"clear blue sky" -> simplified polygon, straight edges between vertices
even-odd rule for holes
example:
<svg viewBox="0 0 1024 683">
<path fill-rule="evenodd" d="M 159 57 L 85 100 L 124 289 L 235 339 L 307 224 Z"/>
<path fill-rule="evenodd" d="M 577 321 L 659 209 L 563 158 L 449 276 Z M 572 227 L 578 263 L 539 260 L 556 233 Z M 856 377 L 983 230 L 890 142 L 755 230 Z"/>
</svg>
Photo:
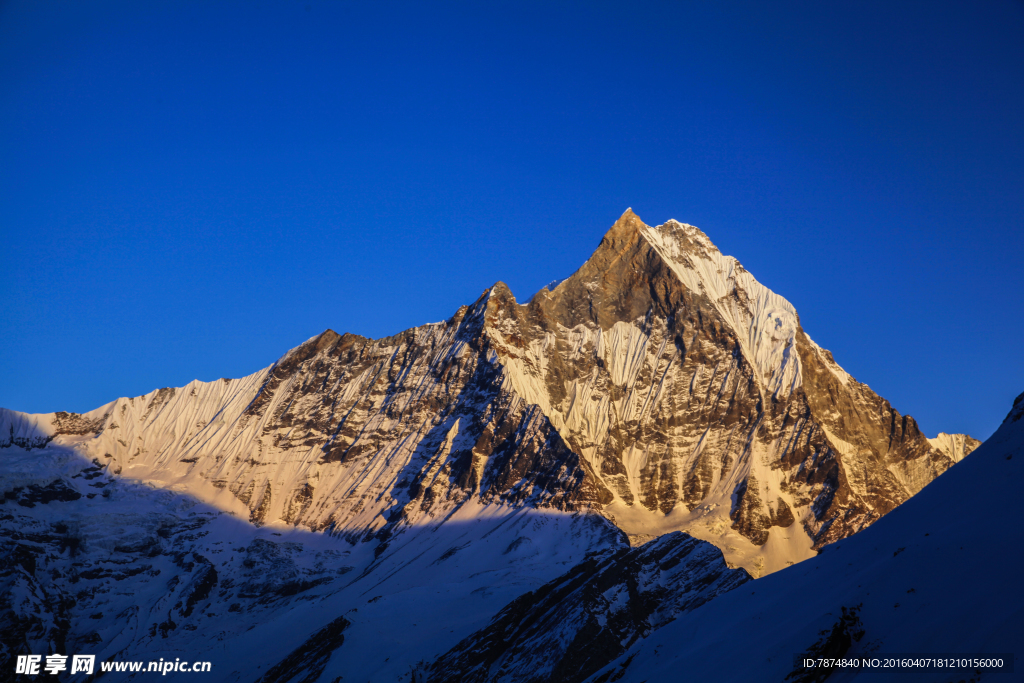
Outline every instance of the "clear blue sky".
<svg viewBox="0 0 1024 683">
<path fill-rule="evenodd" d="M 995 429 L 1024 383 L 1024 3 L 1012 0 L 979 2 L 617 3 L 190 2 L 77 3 L 56 1 L 0 3 L 0 406 L 33 412 L 89 410 L 120 396 L 255 371 L 326 327 L 376 337 L 445 318 L 500 279 L 524 302 L 543 284 L 575 271 L 626 206 L 653 225 L 672 218 L 697 225 L 766 284 L 795 303 L 806 331 L 855 376 L 918 420 L 926 432 L 963 431 L 985 438 Z"/>
</svg>

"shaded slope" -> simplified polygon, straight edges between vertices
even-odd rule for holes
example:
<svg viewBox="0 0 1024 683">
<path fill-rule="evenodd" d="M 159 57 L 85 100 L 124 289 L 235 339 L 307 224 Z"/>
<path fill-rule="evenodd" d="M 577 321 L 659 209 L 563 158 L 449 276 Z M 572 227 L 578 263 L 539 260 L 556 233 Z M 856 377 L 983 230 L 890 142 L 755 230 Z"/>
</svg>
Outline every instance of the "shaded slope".
<svg viewBox="0 0 1024 683">
<path fill-rule="evenodd" d="M 301 680 L 314 679 L 407 680 L 417 662 L 437 657 L 488 623 L 495 613 L 519 595 L 539 588 L 594 552 L 615 552 L 626 547 L 623 536 L 601 517 L 470 501 L 448 516 L 405 529 L 387 542 L 351 542 L 341 537 L 283 526 L 256 526 L 188 496 L 111 476 L 96 464 L 84 460 L 58 438 L 43 448 L 9 447 L 0 459 L 0 657 L 8 663 L 19 653 L 92 653 L 101 661 L 205 660 L 214 663 L 210 681 Z M 13 665 L 0 674 L 0 681 L 13 679 Z"/>
<path fill-rule="evenodd" d="M 637 548 L 592 557 L 537 590 L 521 596 L 504 608 L 487 627 L 466 639 L 431 665 L 425 675 L 431 682 L 498 683 L 571 683 L 580 681 L 615 658 L 629 646 L 671 620 L 750 580 L 745 570 L 727 568 L 719 551 L 709 544 L 677 532 Z"/>
<path fill-rule="evenodd" d="M 833 656 L 856 656 L 870 654 L 929 653 L 939 656 L 961 653 L 1017 653 L 1016 674 L 982 673 L 981 680 L 1018 680 L 1024 648 L 1024 616 L 1015 551 L 1020 537 L 1017 490 L 1024 475 L 1024 393 L 997 432 L 970 457 L 927 486 L 922 492 L 865 531 L 828 548 L 823 555 L 739 589 L 679 618 L 626 653 L 591 681 L 678 680 L 681 671 L 687 680 L 740 681 L 782 681 L 794 671 L 794 655 L 820 652 L 831 646 Z M 940 672 L 876 671 L 862 675 L 867 680 L 920 681 L 978 680 L 970 669 Z M 836 678 L 856 679 L 852 671 Z"/>
</svg>

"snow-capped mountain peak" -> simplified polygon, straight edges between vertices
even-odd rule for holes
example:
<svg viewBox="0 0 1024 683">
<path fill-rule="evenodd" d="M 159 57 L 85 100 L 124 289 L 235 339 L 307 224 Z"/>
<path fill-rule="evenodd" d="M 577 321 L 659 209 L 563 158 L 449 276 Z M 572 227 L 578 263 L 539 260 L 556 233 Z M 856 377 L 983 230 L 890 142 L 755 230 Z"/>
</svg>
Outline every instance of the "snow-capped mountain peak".
<svg viewBox="0 0 1024 683">
<path fill-rule="evenodd" d="M 34 644 L 112 640 L 110 655 L 203 647 L 201 623 L 217 623 L 231 658 L 256 657 L 271 681 L 294 660 L 305 662 L 303 681 L 340 669 L 373 680 L 409 679 L 418 663 L 442 654 L 484 627 L 503 604 L 536 589 L 518 605 L 582 627 L 594 619 L 607 638 L 642 638 L 648 617 L 660 623 L 746 578 L 774 573 L 877 521 L 971 451 L 978 442 L 955 434 L 926 439 L 913 421 L 848 374 L 804 332 L 795 311 L 692 226 L 673 221 L 651 228 L 627 210 L 579 271 L 520 305 L 501 281 L 447 319 L 377 340 L 326 330 L 245 378 L 198 382 L 115 401 L 90 413 L 35 415 L 0 410 L 5 496 L 19 512 L 0 527 L 17 562 L 0 571 L 14 594 L 33 598 L 0 606 L 0 628 L 32 628 Z M 533 635 L 515 609 L 495 632 L 551 644 L 566 662 L 581 652 Z M 433 626 L 410 650 L 385 625 L 411 615 Z M 78 588 L 85 614 L 65 619 L 59 596 L 70 593 L 76 566 L 87 572 L 88 590 Z M 140 592 L 133 610 L 103 582 L 122 573 Z M 472 637 L 452 652 L 451 671 L 478 664 Z M 692 584 L 668 557 L 684 558 L 718 586 Z M 664 613 L 645 603 L 678 588 L 689 597 Z M 310 622 L 294 606 L 307 599 L 330 607 Z M 545 597 L 550 589 L 574 593 L 572 604 L 556 605 Z M 616 588 L 576 591 L 583 575 Z M 97 550 L 80 560 L 64 555 L 70 545 Z M 684 530 L 636 552 L 627 546 Z M 101 532 L 93 522 L 106 514 L 117 532 Z M 80 538 L 54 520 L 79 520 Z M 445 609 L 452 599 L 471 605 L 464 614 Z M 20 528 L 39 531 L 28 551 Z M 256 591 L 261 572 L 277 583 Z M 327 564 L 344 561 L 344 579 Z"/>
</svg>

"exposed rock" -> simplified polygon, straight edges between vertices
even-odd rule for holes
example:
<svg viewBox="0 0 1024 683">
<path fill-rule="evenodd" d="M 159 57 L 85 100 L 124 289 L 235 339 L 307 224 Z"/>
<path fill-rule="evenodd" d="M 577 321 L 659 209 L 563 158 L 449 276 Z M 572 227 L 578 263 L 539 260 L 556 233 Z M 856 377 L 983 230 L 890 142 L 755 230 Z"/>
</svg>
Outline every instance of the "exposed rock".
<svg viewBox="0 0 1024 683">
<path fill-rule="evenodd" d="M 438 683 L 556 683 L 577 683 L 609 663 L 637 641 L 681 614 L 693 610 L 709 600 L 750 580 L 750 576 L 741 569 L 728 569 L 719 551 L 708 544 L 676 531 L 640 547 L 589 558 L 559 578 L 513 601 L 495 617 L 489 626 L 466 639 L 429 666 L 427 680 Z"/>
<path fill-rule="evenodd" d="M 344 630 L 351 624 L 343 617 L 338 617 L 313 635 L 309 640 L 272 668 L 259 679 L 259 683 L 284 683 L 297 679 L 299 683 L 314 683 L 323 671 L 332 653 L 344 643 Z"/>
</svg>

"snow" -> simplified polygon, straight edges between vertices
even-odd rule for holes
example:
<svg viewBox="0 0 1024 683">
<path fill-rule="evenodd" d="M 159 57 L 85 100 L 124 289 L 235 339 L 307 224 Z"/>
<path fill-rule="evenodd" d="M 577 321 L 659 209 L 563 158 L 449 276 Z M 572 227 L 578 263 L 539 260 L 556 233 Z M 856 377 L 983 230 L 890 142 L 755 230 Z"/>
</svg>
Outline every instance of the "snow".
<svg viewBox="0 0 1024 683">
<path fill-rule="evenodd" d="M 757 546 L 732 528 L 733 521 L 729 517 L 731 497 L 724 493 L 709 496 L 706 501 L 690 512 L 681 503 L 667 514 L 649 510 L 642 505 L 626 505 L 620 499 L 605 507 L 604 513 L 633 540 L 641 542 L 678 530 L 712 543 L 721 550 L 729 567 L 744 567 L 756 578 L 785 568 L 795 563 L 815 556 L 811 538 L 797 525 L 786 528 L 774 527 L 770 528 L 768 541 L 762 546 Z"/>
<path fill-rule="evenodd" d="M 941 431 L 936 437 L 928 439 L 929 443 L 935 448 L 946 454 L 954 460 L 954 462 L 958 462 L 968 455 L 979 444 L 974 440 L 963 434 L 948 434 Z"/>
<path fill-rule="evenodd" d="M 799 322 L 795 309 L 789 302 L 760 283 L 732 257 L 723 255 L 704 233 L 694 226 L 671 220 L 659 227 L 644 226 L 642 234 L 684 284 L 693 291 L 705 293 L 722 316 L 736 332 L 744 354 L 757 368 L 756 379 L 767 395 L 786 396 L 801 383 L 799 359 L 795 351 L 795 337 Z"/>
</svg>

